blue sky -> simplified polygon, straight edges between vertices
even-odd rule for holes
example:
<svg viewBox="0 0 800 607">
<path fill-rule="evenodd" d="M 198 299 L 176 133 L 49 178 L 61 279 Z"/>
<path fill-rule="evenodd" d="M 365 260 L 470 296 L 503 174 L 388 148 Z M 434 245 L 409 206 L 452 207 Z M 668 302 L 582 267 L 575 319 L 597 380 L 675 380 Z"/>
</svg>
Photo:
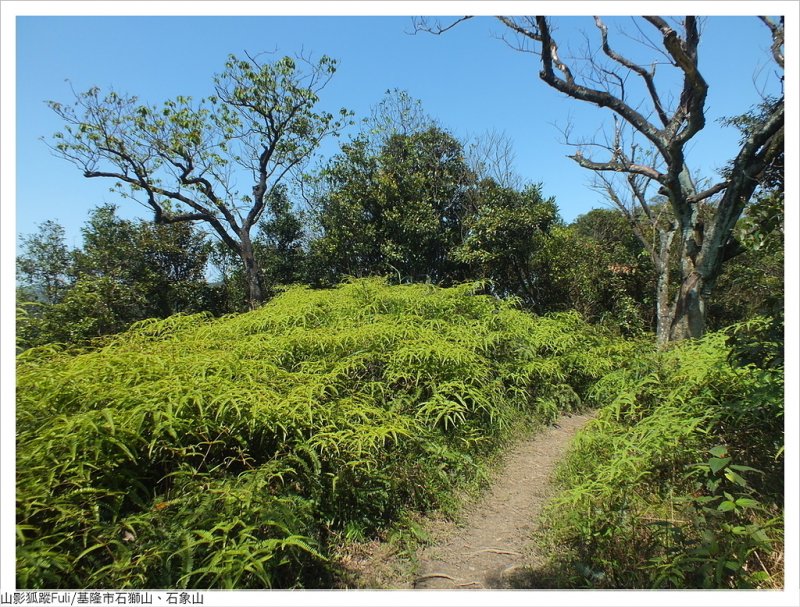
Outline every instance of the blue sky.
<svg viewBox="0 0 800 607">
<path fill-rule="evenodd" d="M 507 133 L 514 145 L 517 172 L 530 182 L 542 182 L 544 194 L 555 197 L 564 218 L 569 220 L 606 202 L 588 186 L 592 176 L 565 157 L 574 151 L 562 144 L 559 128 L 571 122 L 576 136 L 592 137 L 610 118 L 610 114 L 568 99 L 544 85 L 537 77 L 536 57 L 513 50 L 498 37 L 505 29 L 489 16 L 464 23 L 442 36 L 410 35 L 411 17 L 65 17 L 17 17 L 17 234 L 31 233 L 43 220 L 56 219 L 67 228 L 69 244 L 80 245 L 80 228 L 92 207 L 105 202 L 120 202 L 124 215 L 149 217 L 146 210 L 132 201 L 122 201 L 109 190 L 109 181 L 84 179 L 77 168 L 51 154 L 40 138 L 60 129 L 58 118 L 44 104 L 44 100 L 71 101 L 70 83 L 79 92 L 95 85 L 133 94 L 154 103 L 179 95 L 199 97 L 212 93 L 212 74 L 219 72 L 228 53 L 276 51 L 278 56 L 303 51 L 319 56 L 325 53 L 339 60 L 339 70 L 322 95 L 320 107 L 332 110 L 344 106 L 363 118 L 389 88 L 401 88 L 422 101 L 423 108 L 461 139 L 490 130 Z M 738 134 L 732 129 L 719 129 L 713 120 L 721 116 L 739 114 L 758 102 L 760 91 L 776 92 L 778 84 L 768 57 L 769 30 L 754 17 L 711 17 L 706 21 L 701 50 L 701 67 L 710 87 L 708 102 L 709 127 L 692 147 L 692 160 L 709 176 L 729 158 Z M 580 49 L 584 32 L 596 42 L 597 34 L 590 17 L 567 17 L 558 20 L 560 46 Z M 617 26 L 633 31 L 629 17 L 608 20 L 613 43 L 637 57 L 646 51 L 617 34 Z M 339 145 L 333 140 L 321 148 L 321 157 L 333 155 Z"/>
</svg>

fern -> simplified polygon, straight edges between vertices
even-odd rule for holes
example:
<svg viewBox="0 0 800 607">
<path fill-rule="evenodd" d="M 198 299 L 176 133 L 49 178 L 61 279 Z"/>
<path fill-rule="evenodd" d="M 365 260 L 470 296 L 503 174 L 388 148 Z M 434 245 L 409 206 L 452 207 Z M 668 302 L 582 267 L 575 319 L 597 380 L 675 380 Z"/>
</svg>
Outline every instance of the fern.
<svg viewBox="0 0 800 607">
<path fill-rule="evenodd" d="M 512 303 L 479 294 L 482 284 L 466 284 L 444 290 L 430 285 L 390 286 L 381 279 L 354 280 L 328 291 L 291 287 L 259 310 L 215 319 L 203 314 L 144 321 L 90 349 L 71 350 L 53 346 L 29 350 L 18 356 L 17 580 L 23 587 L 173 587 L 224 588 L 324 586 L 330 577 L 328 540 L 340 531 L 361 536 L 378 531 L 410 509 L 424 510 L 447 502 L 454 488 L 479 474 L 483 459 L 500 445 L 517 421 L 550 421 L 560 412 L 578 409 L 590 383 L 617 367 L 631 349 L 570 313 L 537 318 L 517 310 Z"/>
<path fill-rule="evenodd" d="M 775 585 L 774 573 L 765 569 L 770 547 L 780 545 L 783 492 L 782 368 L 734 364 L 728 337 L 743 329 L 735 327 L 698 340 L 685 342 L 665 352 L 644 352 L 628 365 L 606 375 L 590 388 L 587 400 L 602 408 L 596 419 L 576 439 L 558 474 L 564 489 L 549 507 L 547 540 L 556 552 L 567 553 L 559 565 L 572 573 L 560 581 L 562 585 L 617 588 L 754 587 Z M 737 462 L 724 477 L 699 486 L 694 480 L 696 467 L 708 459 L 709 444 L 736 455 Z M 731 512 L 740 504 L 748 504 L 747 512 L 727 514 L 728 510 L 706 507 L 710 500 L 719 500 L 721 481 L 730 483 L 725 496 L 748 490 L 741 498 L 729 500 Z M 735 470 L 756 470 L 763 474 L 746 482 Z M 726 461 L 719 458 L 708 466 L 712 473 L 721 472 Z"/>
</svg>

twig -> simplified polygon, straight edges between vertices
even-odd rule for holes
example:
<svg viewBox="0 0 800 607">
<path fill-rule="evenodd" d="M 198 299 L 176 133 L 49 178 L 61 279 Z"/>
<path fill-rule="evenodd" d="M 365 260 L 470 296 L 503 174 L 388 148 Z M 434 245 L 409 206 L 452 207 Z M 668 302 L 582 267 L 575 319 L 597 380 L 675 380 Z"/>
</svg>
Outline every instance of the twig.
<svg viewBox="0 0 800 607">
<path fill-rule="evenodd" d="M 447 574 L 439 573 L 433 573 L 431 574 L 427 574 L 420 577 L 415 580 L 415 582 L 418 582 L 433 578 L 442 578 L 452 580 L 450 581 L 455 581 L 455 579 Z"/>
<path fill-rule="evenodd" d="M 682 523 L 686 524 L 690 522 L 682 519 L 675 519 L 674 517 L 667 519 L 661 517 L 645 516 L 643 515 L 638 517 L 644 521 L 660 522 L 677 523 Z"/>
<path fill-rule="evenodd" d="M 487 552 L 497 554 L 501 554 L 521 556 L 521 553 L 516 552 L 512 551 L 495 549 L 491 548 L 479 550 L 470 554 L 472 556 L 480 553 Z"/>
<path fill-rule="evenodd" d="M 770 581 L 773 581 L 773 577 L 761 559 L 757 551 L 754 550 L 753 553 L 762 569 L 767 575 L 769 577 Z"/>
</svg>

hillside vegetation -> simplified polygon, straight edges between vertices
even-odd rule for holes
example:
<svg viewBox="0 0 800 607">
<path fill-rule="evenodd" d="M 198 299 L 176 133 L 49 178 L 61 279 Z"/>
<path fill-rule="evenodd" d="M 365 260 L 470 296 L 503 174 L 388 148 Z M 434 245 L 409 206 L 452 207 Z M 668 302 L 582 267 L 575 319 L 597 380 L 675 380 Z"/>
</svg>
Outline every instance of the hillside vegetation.
<svg viewBox="0 0 800 607">
<path fill-rule="evenodd" d="M 783 582 L 783 423 L 783 346 L 780 323 L 759 318 L 710 334 L 700 340 L 683 342 L 671 350 L 643 355 L 601 379 L 589 390 L 588 400 L 600 409 L 598 417 L 578 436 L 559 473 L 563 493 L 551 504 L 548 537 L 554 555 L 554 568 L 560 585 L 607 588 L 732 588 L 781 587 Z"/>
<path fill-rule="evenodd" d="M 52 120 L 41 143 L 85 178 L 109 185 L 114 201 L 90 210 L 78 238 L 53 218 L 17 240 L 16 585 L 26 588 L 361 588 L 369 556 L 398 548 L 406 578 L 424 568 L 417 543 L 437 541 L 427 522 L 456 514 L 520 444 L 544 439 L 540 427 L 584 408 L 582 433 L 549 442 L 550 456 L 527 455 L 536 477 L 512 465 L 515 483 L 492 482 L 527 501 L 526 515 L 506 499 L 493 519 L 480 508 L 487 531 L 453 550 L 463 565 L 462 545 L 494 542 L 513 508 L 515 547 L 477 546 L 474 553 L 520 557 L 480 572 L 470 563 L 456 576 L 439 569 L 425 575 L 456 587 L 677 588 L 780 588 L 783 579 L 784 431 L 784 17 L 762 16 L 745 21 L 652 16 L 578 22 L 543 16 L 496 17 L 517 50 L 533 53 L 542 86 L 570 105 L 607 113 L 585 132 L 562 132 L 574 165 L 592 176 L 591 195 L 582 196 L 547 158 L 515 168 L 515 136 L 497 130 L 497 112 L 483 111 L 489 130 L 436 120 L 405 90 L 394 88 L 361 116 L 324 98 L 339 61 L 328 54 L 246 52 L 221 58 L 220 70 L 173 97 L 121 92 L 134 83 L 94 86 L 45 102 Z M 755 97 L 742 88 L 724 112 L 707 102 L 727 87 L 704 37 L 705 27 L 734 31 L 746 59 L 764 69 Z M 416 33 L 444 34 L 468 19 L 418 18 L 411 23 Z M 512 118 L 536 131 L 542 114 L 533 108 Z M 710 157 L 692 167 L 690 150 L 709 144 Z M 80 65 L 73 77 L 91 83 L 93 65 Z M 63 199 L 68 216 L 81 207 Z M 578 43 L 586 53 L 563 52 Z"/>
<path fill-rule="evenodd" d="M 570 312 L 540 318 L 517 310 L 513 303 L 482 294 L 480 282 L 446 289 L 423 284 L 391 286 L 379 279 L 356 280 L 329 291 L 292 287 L 256 311 L 217 319 L 202 314 L 139 322 L 128 331 L 83 348 L 52 345 L 27 350 L 17 357 L 17 582 L 20 587 L 213 588 L 316 587 L 330 585 L 332 545 L 342 533 L 363 536 L 390 524 L 409 510 L 431 510 L 479 473 L 481 464 L 520 423 L 552 420 L 561 412 L 579 408 L 599 379 L 612 373 L 643 346 L 615 338 Z"/>
</svg>

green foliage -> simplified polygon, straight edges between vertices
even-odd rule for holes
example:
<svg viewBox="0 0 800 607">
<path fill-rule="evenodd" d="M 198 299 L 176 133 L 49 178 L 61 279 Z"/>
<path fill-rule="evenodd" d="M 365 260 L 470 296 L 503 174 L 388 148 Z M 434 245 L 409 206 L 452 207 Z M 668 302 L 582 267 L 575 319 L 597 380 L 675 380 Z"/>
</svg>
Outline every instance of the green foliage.
<svg viewBox="0 0 800 607">
<path fill-rule="evenodd" d="M 527 307 L 540 311 L 545 310 L 550 302 L 551 285 L 547 279 L 546 240 L 552 227 L 558 224 L 558 212 L 554 199 L 543 199 L 540 186 L 529 186 L 520 192 L 508 187 L 503 187 L 490 180 L 484 180 L 479 186 L 473 197 L 475 207 L 464 219 L 466 237 L 455 253 L 456 258 L 470 265 L 478 276 L 492 280 L 496 292 L 501 295 L 519 297 Z"/>
<path fill-rule="evenodd" d="M 206 234 L 189 223 L 159 224 L 142 220 L 133 221 L 118 218 L 115 205 L 104 205 L 94 209 L 82 231 L 83 237 L 82 248 L 75 251 L 72 272 L 80 280 L 86 277 L 108 278 L 141 294 L 146 303 L 140 315 L 127 318 L 128 323 L 150 317 L 165 317 L 178 312 L 187 313 L 199 311 L 203 303 L 202 291 L 206 288 L 205 273 L 210 247 Z"/>
<path fill-rule="evenodd" d="M 50 305 L 33 303 L 26 306 L 32 312 L 26 317 L 18 319 L 18 331 L 23 340 L 19 345 L 24 348 L 55 342 L 76 343 L 122 331 L 136 320 L 150 316 L 145 311 L 148 303 L 144 293 L 133 286 L 116 281 L 113 277 L 99 277 L 85 276 L 74 284 L 66 293 L 61 302 Z"/>
<path fill-rule="evenodd" d="M 758 177 L 758 185 L 754 197 L 748 202 L 731 235 L 738 245 L 738 254 L 724 265 L 708 307 L 709 327 L 718 328 L 744 321 L 758 315 L 781 317 L 783 313 L 784 269 L 784 152 L 781 144 Z M 745 114 L 720 120 L 723 125 L 736 127 L 740 132 L 740 143 L 744 144 L 784 101 L 768 97 Z M 723 169 L 723 175 L 729 178 L 732 168 L 731 164 Z"/>
<path fill-rule="evenodd" d="M 404 511 L 433 509 L 480 470 L 480 463 L 521 421 L 552 418 L 558 410 L 579 408 L 589 386 L 631 353 L 630 347 L 589 326 L 574 313 L 538 318 L 517 311 L 511 303 L 475 293 L 485 286 L 472 283 L 444 290 L 430 285 L 388 286 L 383 280 L 358 280 L 329 291 L 292 287 L 255 312 L 215 319 L 205 314 L 141 321 L 126 332 L 106 339 L 102 347 L 84 351 L 54 346 L 31 348 L 17 357 L 17 473 L 18 585 L 25 587 L 311 587 L 328 585 L 330 542 L 337 537 L 364 538 L 403 516 Z"/>
<path fill-rule="evenodd" d="M 719 122 L 725 126 L 734 126 L 740 131 L 740 144 L 744 145 L 749 137 L 753 135 L 774 113 L 777 109 L 783 107 L 784 99 L 769 96 L 762 99 L 761 102 L 743 114 L 737 116 L 721 118 Z M 782 191 L 784 187 L 785 162 L 783 145 L 776 154 L 770 155 L 769 162 L 760 176 L 760 187 L 766 190 L 777 190 Z M 732 163 L 729 163 L 722 171 L 723 175 L 728 177 L 732 169 Z"/>
<path fill-rule="evenodd" d="M 365 119 L 365 134 L 369 145 L 378 150 L 392 137 L 396 135 L 406 136 L 421 133 L 437 126 L 435 120 L 426 113 L 420 100 L 414 98 L 405 90 L 394 88 L 385 91 L 384 96 L 378 104 L 371 109 L 370 116 Z"/>
<path fill-rule="evenodd" d="M 30 301 L 40 301 L 46 303 L 57 303 L 61 298 L 65 290 L 69 287 L 70 279 L 69 275 L 71 259 L 71 253 L 65 242 L 65 232 L 63 227 L 55 221 L 46 221 L 38 226 L 37 233 L 20 237 L 20 247 L 23 253 L 17 257 L 17 278 L 23 290 L 23 298 Z"/>
<path fill-rule="evenodd" d="M 589 399 L 602 408 L 596 420 L 580 434 L 559 473 L 564 489 L 549 511 L 549 541 L 567 550 L 564 566 L 573 573 L 562 581 L 565 585 L 610 588 L 714 588 L 778 586 L 782 533 L 783 469 L 783 364 L 756 365 L 746 359 L 752 345 L 761 335 L 761 349 L 778 348 L 763 340 L 771 323 L 761 318 L 691 342 L 684 342 L 665 352 L 642 353 L 629 367 L 607 374 L 589 390 Z"/>
<path fill-rule="evenodd" d="M 760 473 L 752 467 L 733 464 L 726 447 L 720 445 L 708 450 L 709 460 L 691 466 L 686 478 L 694 480 L 694 493 L 675 498 L 675 504 L 690 517 L 691 526 L 700 532 L 698 536 L 688 538 L 683 526 L 675 523 L 664 526 L 664 531 L 678 539 L 662 557 L 654 559 L 650 568 L 655 574 L 655 585 L 685 586 L 688 578 L 697 585 L 707 588 L 731 587 L 750 588 L 774 582 L 759 556 L 759 552 L 766 556 L 776 548 L 782 533 L 780 517 L 773 517 L 770 509 L 763 504 L 744 476 Z M 750 567 L 755 563 L 761 566 L 760 570 L 753 572 Z"/>
<path fill-rule="evenodd" d="M 782 316 L 784 307 L 784 198 L 782 190 L 774 190 L 762 194 L 749 204 L 734 233 L 742 248 L 742 252 L 726 263 L 720 275 L 714 294 L 709 303 L 709 326 L 718 328 L 748 319 L 757 315 Z"/>
<path fill-rule="evenodd" d="M 307 255 L 304 243 L 307 227 L 307 213 L 294 209 L 287 188 L 280 183 L 266 197 L 266 209 L 259 223 L 253 239 L 253 245 L 256 257 L 259 261 L 259 280 L 267 297 L 273 297 L 283 286 L 307 282 Z M 216 298 L 208 302 L 205 309 L 218 315 L 226 313 L 241 312 L 248 309 L 247 295 L 248 291 L 247 277 L 237 254 L 222 242 L 217 242 L 211 248 L 210 259 L 212 267 L 216 270 L 214 294 Z"/>
<path fill-rule="evenodd" d="M 553 228 L 545 242 L 545 250 L 542 254 L 547 261 L 546 284 L 551 285 L 546 302 L 547 309 L 575 309 L 591 322 L 603 323 L 628 336 L 638 336 L 652 327 L 655 306 L 651 294 L 654 289 L 654 275 L 649 260 L 640 255 L 641 249 L 630 237 L 632 231 L 620 213 L 609 211 L 593 211 L 569 226 Z M 611 226 L 617 227 L 615 233 Z"/>
<path fill-rule="evenodd" d="M 464 278 L 464 267 L 453 258 L 453 250 L 461 238 L 462 219 L 467 210 L 472 176 L 464 160 L 462 146 L 452 135 L 435 126 L 424 131 L 389 136 L 376 153 L 368 137 L 362 136 L 342 146 L 342 152 L 331 160 L 323 175 L 325 191 L 320 196 L 316 221 L 322 236 L 311 245 L 317 280 L 324 283 L 336 282 L 346 275 L 359 276 L 397 274 L 403 279 L 453 282 Z"/>
<path fill-rule="evenodd" d="M 292 206 L 286 187 L 276 187 L 268 197 L 265 215 L 259 224 L 256 236 L 256 246 L 266 284 L 271 285 L 286 285 L 305 281 L 304 267 L 305 263 L 305 251 L 301 245 L 305 234 L 304 215 L 295 211 Z"/>
<path fill-rule="evenodd" d="M 67 252 L 65 247 L 50 246 L 46 255 L 42 255 L 41 234 L 25 239 L 23 253 L 18 260 L 19 271 L 26 278 L 24 287 L 18 295 L 18 301 L 28 312 L 17 319 L 18 344 L 21 349 L 53 342 L 75 343 L 121 331 L 136 321 L 153 317 L 165 317 L 178 312 L 196 312 L 209 306 L 212 291 L 206 283 L 204 274 L 209 252 L 209 244 L 205 235 L 188 224 L 156 224 L 118 218 L 114 205 L 103 205 L 93 210 L 83 229 L 82 248 Z M 53 222 L 47 222 L 48 235 L 63 237 L 63 228 Z M 36 273 L 28 268 L 41 265 L 44 270 Z"/>
<path fill-rule="evenodd" d="M 111 178 L 122 197 L 138 198 L 153 211 L 156 223 L 204 222 L 241 261 L 248 285 L 248 303 L 254 307 L 265 299 L 258 260 L 254 254 L 250 236 L 266 207 L 269 196 L 288 174 L 311 155 L 325 136 L 340 132 L 351 114 L 344 109 L 335 114 L 316 110 L 320 93 L 336 71 L 336 61 L 324 55 L 315 63 L 303 58 L 284 57 L 263 64 L 253 57 L 242 60 L 230 54 L 221 73 L 214 77 L 215 94 L 197 101 L 182 95 L 158 105 L 142 104 L 135 96 L 121 95 L 113 91 L 103 94 L 97 86 L 76 95 L 73 103 L 47 102 L 65 125 L 48 143 L 56 155 L 76 165 L 86 178 Z M 241 178 L 252 180 L 250 188 L 239 186 Z"/>
</svg>

